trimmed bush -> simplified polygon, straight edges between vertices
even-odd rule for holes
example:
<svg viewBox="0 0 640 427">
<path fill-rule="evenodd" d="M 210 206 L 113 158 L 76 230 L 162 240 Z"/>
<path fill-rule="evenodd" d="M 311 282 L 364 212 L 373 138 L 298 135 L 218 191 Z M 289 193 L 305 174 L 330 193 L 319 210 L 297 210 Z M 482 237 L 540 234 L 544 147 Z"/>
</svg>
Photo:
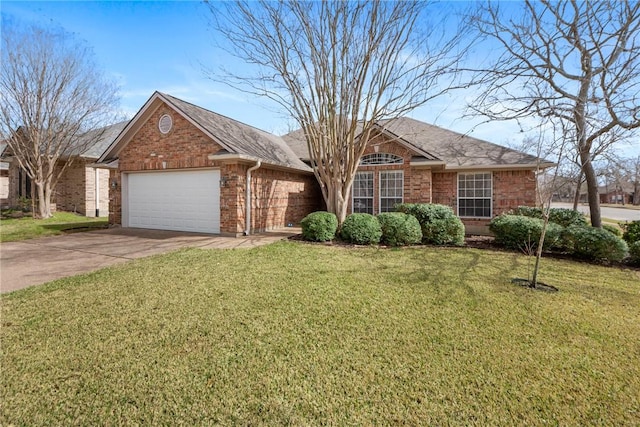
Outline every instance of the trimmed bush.
<svg viewBox="0 0 640 427">
<path fill-rule="evenodd" d="M 375 244 L 379 243 L 382 235 L 381 227 L 376 217 L 372 215 L 364 213 L 355 213 L 348 216 L 342 224 L 341 233 L 342 239 L 351 243 L 365 245 Z"/>
<path fill-rule="evenodd" d="M 582 213 L 571 209 L 561 208 L 551 208 L 549 211 L 549 221 L 565 227 L 573 225 L 587 225 L 586 216 Z M 512 210 L 510 214 L 534 218 L 543 219 L 543 213 L 542 208 L 525 206 L 520 206 L 517 208 Z"/>
<path fill-rule="evenodd" d="M 323 211 L 317 211 L 306 216 L 301 222 L 302 233 L 305 240 L 322 242 L 332 240 L 335 236 L 338 225 L 338 221 L 335 214 Z"/>
<path fill-rule="evenodd" d="M 533 249 L 537 248 L 543 226 L 543 220 L 536 218 L 526 216 L 512 215 L 500 215 L 492 220 L 489 225 L 489 229 L 494 233 L 496 242 L 508 248 L 522 250 Z M 547 226 L 543 249 L 548 250 L 559 246 L 561 233 L 564 228 L 550 221 Z"/>
<path fill-rule="evenodd" d="M 520 216 L 523 216 L 542 219 L 542 209 L 537 207 L 523 206 L 519 206 L 516 208 L 511 210 L 509 214 Z"/>
<path fill-rule="evenodd" d="M 637 241 L 632 243 L 629 246 L 630 263 L 636 265 L 640 265 L 640 240 Z"/>
<path fill-rule="evenodd" d="M 624 231 L 622 238 L 629 244 L 640 241 L 640 220 L 636 220 L 629 223 L 626 223 L 621 225 Z"/>
<path fill-rule="evenodd" d="M 551 208 L 549 214 L 549 221 L 557 224 L 563 227 L 567 227 L 575 225 L 578 226 L 587 226 L 586 216 L 582 213 L 578 211 L 574 211 L 573 209 L 557 208 Z"/>
<path fill-rule="evenodd" d="M 450 207 L 438 204 L 401 204 L 396 207 L 396 210 L 414 216 L 420 224 L 423 236 L 422 242 L 426 244 L 443 245 L 453 245 L 462 246 L 464 243 L 465 228 L 461 220 L 456 216 Z"/>
<path fill-rule="evenodd" d="M 382 233 L 381 241 L 385 244 L 391 246 L 402 246 L 406 245 L 419 244 L 422 239 L 422 233 L 420 224 L 414 216 L 400 212 L 380 213 L 377 218 L 380 224 Z"/>
<path fill-rule="evenodd" d="M 572 253 L 576 256 L 582 258 L 599 261 L 622 261 L 627 255 L 628 251 L 628 247 L 625 241 L 611 233 L 603 229 L 586 226 L 572 226 L 566 228 L 563 237 Z"/>
<path fill-rule="evenodd" d="M 621 237 L 622 234 L 620 230 L 616 227 L 610 224 L 602 224 L 602 229 L 603 229 L 613 234 L 618 237 Z"/>
</svg>

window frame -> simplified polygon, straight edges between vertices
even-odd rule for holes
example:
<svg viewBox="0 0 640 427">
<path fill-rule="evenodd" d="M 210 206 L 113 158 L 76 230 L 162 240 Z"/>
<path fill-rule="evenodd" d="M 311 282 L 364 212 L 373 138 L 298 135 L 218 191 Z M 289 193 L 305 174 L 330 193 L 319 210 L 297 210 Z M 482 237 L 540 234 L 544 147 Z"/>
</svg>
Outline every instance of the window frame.
<svg viewBox="0 0 640 427">
<path fill-rule="evenodd" d="M 384 170 L 378 172 L 378 213 L 393 212 L 393 209 L 389 210 L 383 210 L 383 205 L 382 200 L 397 199 L 397 197 L 383 197 L 382 185 L 383 183 L 382 174 L 400 174 L 400 184 L 399 189 L 401 193 L 399 204 L 404 203 L 404 170 Z M 396 182 L 395 178 L 393 182 Z M 397 191 L 398 187 L 395 188 Z"/>
<path fill-rule="evenodd" d="M 456 179 L 456 189 L 457 187 L 456 196 L 457 213 L 460 218 L 487 219 L 491 219 L 493 216 L 493 171 L 478 171 L 472 172 L 458 172 Z M 488 175 L 489 177 L 488 181 L 484 178 L 480 181 L 484 182 L 489 182 L 489 196 L 484 196 L 480 197 L 476 195 L 470 196 L 461 196 L 461 187 L 460 182 L 461 177 L 472 175 L 474 176 L 474 183 L 478 181 L 476 177 L 479 175 Z M 461 213 L 460 200 L 489 200 L 489 216 L 467 215 L 462 215 Z M 470 190 L 486 190 L 486 188 L 479 189 L 475 187 Z M 473 210 L 480 209 L 476 206 L 473 206 Z M 463 190 L 469 190 L 467 187 Z"/>
<path fill-rule="evenodd" d="M 369 213 L 373 215 L 375 211 L 375 205 L 374 207 L 375 197 L 375 175 L 374 171 L 357 171 L 355 175 L 352 183 L 351 196 L 351 213 Z M 359 175 L 366 175 L 370 176 L 371 187 L 370 188 L 371 192 L 371 196 L 369 197 L 356 196 L 355 192 L 356 188 L 356 181 Z M 364 199 L 371 200 L 371 212 L 364 212 L 360 210 L 356 211 L 356 199 Z"/>
<path fill-rule="evenodd" d="M 395 165 L 400 165 L 404 164 L 404 158 L 395 154 L 384 152 L 377 153 L 370 153 L 362 156 L 359 163 L 359 166 L 372 166 Z M 385 159 L 391 160 L 386 162 Z"/>
</svg>

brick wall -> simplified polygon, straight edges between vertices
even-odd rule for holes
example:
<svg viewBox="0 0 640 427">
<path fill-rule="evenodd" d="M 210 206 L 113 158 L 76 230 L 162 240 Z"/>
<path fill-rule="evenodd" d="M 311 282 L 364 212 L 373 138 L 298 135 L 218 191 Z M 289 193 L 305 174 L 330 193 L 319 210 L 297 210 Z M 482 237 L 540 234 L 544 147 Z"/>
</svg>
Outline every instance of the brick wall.
<svg viewBox="0 0 640 427">
<path fill-rule="evenodd" d="M 536 206 L 536 195 L 537 183 L 534 171 L 528 170 L 518 170 L 514 171 L 493 171 L 493 183 L 494 187 L 493 196 L 493 215 L 496 216 L 516 207 L 525 205 L 530 206 Z"/>
<path fill-rule="evenodd" d="M 85 215 L 87 213 L 86 196 L 86 167 L 84 161 L 76 161 L 66 167 L 56 186 L 54 200 L 57 205 L 57 210 L 78 213 Z"/>
<path fill-rule="evenodd" d="M 109 172 L 109 184 L 110 188 L 109 195 L 109 207 L 108 212 L 110 225 L 121 225 L 122 211 L 121 197 L 122 195 L 121 189 L 122 185 L 121 176 L 121 172 L 116 169 L 111 169 Z"/>
<path fill-rule="evenodd" d="M 516 207 L 524 205 L 531 206 L 536 206 L 536 191 L 537 185 L 534 171 L 529 170 L 492 171 L 493 180 L 492 215 L 496 216 Z M 457 172 L 439 172 L 433 174 L 433 202 L 450 206 L 457 215 Z M 468 233 L 488 233 L 486 228 L 491 219 L 482 219 L 462 218 Z"/>
<path fill-rule="evenodd" d="M 457 172 L 433 172 L 433 203 L 443 204 L 444 205 L 449 206 L 457 213 Z"/>
<path fill-rule="evenodd" d="M 290 224 L 297 225 L 308 214 L 321 208 L 322 197 L 318 183 L 313 175 L 304 175 L 280 170 L 260 168 L 252 173 L 252 202 L 253 206 L 251 222 L 252 229 L 260 231 L 286 227 Z"/>
<path fill-rule="evenodd" d="M 430 202 L 432 195 L 432 171 L 429 169 L 411 167 L 410 163 L 412 156 L 416 154 L 398 142 L 390 140 L 387 136 L 379 135 L 370 140 L 368 147 L 364 151 L 363 156 L 368 154 L 379 153 L 386 153 L 395 155 L 403 158 L 403 164 L 380 165 L 374 166 L 359 166 L 358 171 L 374 171 L 374 212 L 378 213 L 380 209 L 379 178 L 379 172 L 386 171 L 402 170 L 404 179 L 403 186 L 403 197 L 405 203 L 417 203 L 421 202 L 425 203 Z M 348 213 L 352 212 L 352 195 L 349 201 Z"/>
</svg>

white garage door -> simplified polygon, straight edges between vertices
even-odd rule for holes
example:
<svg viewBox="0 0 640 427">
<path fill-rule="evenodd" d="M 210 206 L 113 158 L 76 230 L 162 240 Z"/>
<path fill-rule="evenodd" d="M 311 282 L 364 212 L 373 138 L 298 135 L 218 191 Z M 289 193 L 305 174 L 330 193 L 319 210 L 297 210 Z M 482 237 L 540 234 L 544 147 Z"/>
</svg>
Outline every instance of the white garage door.
<svg viewBox="0 0 640 427">
<path fill-rule="evenodd" d="M 211 233 L 220 233 L 220 172 L 216 170 L 201 170 L 199 171 L 170 171 L 139 173 L 129 173 L 127 181 L 127 205 L 125 209 L 128 222 L 124 225 L 129 227 Z"/>
</svg>

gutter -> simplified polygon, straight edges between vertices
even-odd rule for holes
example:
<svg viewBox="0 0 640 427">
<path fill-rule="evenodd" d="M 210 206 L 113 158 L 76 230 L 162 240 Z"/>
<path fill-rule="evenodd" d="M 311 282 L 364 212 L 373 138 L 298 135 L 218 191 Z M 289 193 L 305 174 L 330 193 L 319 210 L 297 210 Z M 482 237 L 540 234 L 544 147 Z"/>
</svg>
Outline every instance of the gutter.
<svg viewBox="0 0 640 427">
<path fill-rule="evenodd" d="M 257 160 L 256 164 L 247 170 L 246 180 L 245 203 L 245 228 L 244 235 L 246 236 L 250 235 L 251 219 L 251 179 L 252 171 L 257 170 L 261 165 L 261 160 Z"/>
<path fill-rule="evenodd" d="M 95 167 L 94 169 L 95 173 L 95 217 L 99 219 L 100 213 L 99 214 L 100 193 L 100 187 L 99 172 L 99 168 Z"/>
</svg>

